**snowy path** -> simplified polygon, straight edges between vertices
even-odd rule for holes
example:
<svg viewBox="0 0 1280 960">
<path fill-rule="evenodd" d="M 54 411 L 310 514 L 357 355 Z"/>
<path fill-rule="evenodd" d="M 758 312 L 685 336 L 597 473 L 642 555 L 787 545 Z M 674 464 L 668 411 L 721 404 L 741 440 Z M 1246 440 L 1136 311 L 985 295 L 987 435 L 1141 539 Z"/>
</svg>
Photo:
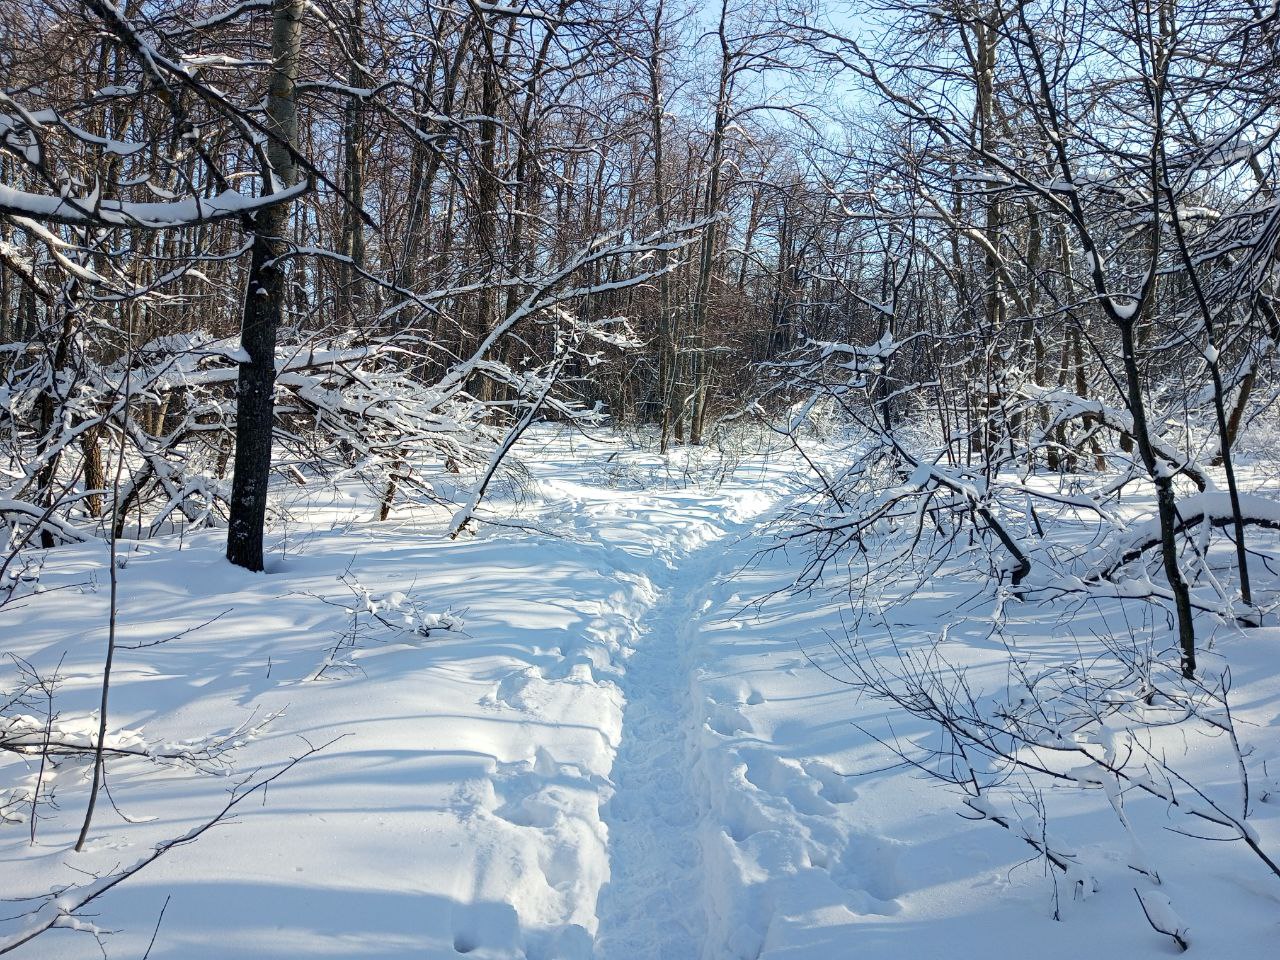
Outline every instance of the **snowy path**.
<svg viewBox="0 0 1280 960">
<path fill-rule="evenodd" d="M 593 960 L 696 960 L 707 955 L 708 918 L 707 865 L 700 852 L 711 808 L 699 761 L 703 717 L 696 704 L 692 640 L 714 586 L 740 562 L 732 547 L 775 502 L 777 480 L 760 471 L 753 485 L 735 484 L 716 491 L 681 488 L 622 492 L 573 483 L 556 484 L 570 506 L 584 564 L 598 551 L 622 583 L 593 629 L 617 638 L 620 673 L 616 680 L 624 706 L 607 785 L 600 793 L 600 814 L 606 830 L 609 878 L 599 893 Z"/>
<path fill-rule="evenodd" d="M 622 688 L 626 700 L 621 741 L 612 776 L 615 791 L 604 808 L 610 841 L 611 880 L 601 895 L 597 947 L 599 960 L 695 960 L 702 956 L 707 931 L 705 875 L 698 830 L 710 811 L 695 782 L 698 742 L 695 708 L 691 698 L 687 641 L 692 618 L 699 612 L 710 582 L 718 573 L 708 557 L 721 549 L 715 540 L 660 576 L 661 599 L 644 617 L 646 626 L 627 662 Z"/>
</svg>

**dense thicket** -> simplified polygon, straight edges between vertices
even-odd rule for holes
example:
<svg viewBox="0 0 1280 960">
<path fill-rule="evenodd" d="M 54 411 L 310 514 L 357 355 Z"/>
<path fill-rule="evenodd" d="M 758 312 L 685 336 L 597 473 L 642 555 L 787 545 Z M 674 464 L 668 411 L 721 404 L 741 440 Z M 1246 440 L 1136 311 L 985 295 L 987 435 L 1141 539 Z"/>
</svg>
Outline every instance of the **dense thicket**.
<svg viewBox="0 0 1280 960">
<path fill-rule="evenodd" d="M 116 532 L 216 521 L 231 511 L 232 556 L 258 567 L 261 545 L 235 546 L 261 524 L 274 353 L 277 466 L 315 471 L 356 469 L 385 487 L 387 499 L 406 489 L 414 461 L 485 461 L 492 430 L 535 408 L 567 415 L 596 408 L 661 424 L 664 435 L 700 440 L 707 413 L 741 394 L 743 364 L 786 347 L 787 255 L 810 242 L 800 156 L 777 145 L 765 119 L 781 105 L 761 99 L 794 70 L 801 46 L 776 9 L 726 3 L 718 20 L 666 5 L 563 2 L 555 8 L 477 4 L 198 2 L 129 4 L 5 2 L 0 126 L 0 337 L 5 347 L 6 517 L 24 539 L 38 533 L 45 544 L 86 536 L 107 513 Z M 113 455 L 125 462 L 123 489 L 103 502 Z M 786 254 L 763 253 L 775 224 Z"/>
<path fill-rule="evenodd" d="M 878 441 L 828 485 L 834 506 L 810 530 L 823 543 L 817 567 L 888 518 L 905 521 L 904 554 L 934 556 L 970 525 L 991 547 L 992 569 L 1021 595 L 1102 592 L 1169 602 L 1185 675 L 1194 676 L 1196 608 L 1255 623 L 1246 527 L 1276 525 L 1274 505 L 1240 491 L 1232 456 L 1244 422 L 1275 415 L 1270 370 L 1275 348 L 1276 104 L 1267 92 L 1276 68 L 1276 18 L 1262 9 L 1224 5 L 1122 2 L 1075 7 L 1028 4 L 891 5 L 878 43 L 823 36 L 831 57 L 864 81 L 880 106 L 875 145 L 848 151 L 861 176 L 836 188 L 863 237 L 878 285 L 864 275 L 856 293 L 876 318 L 850 338 L 814 344 L 788 384 L 834 401 Z M 1035 511 L 1050 504 L 1092 535 L 1083 545 L 1046 535 Z M 1212 569 L 1207 538 L 1214 527 L 1226 527 L 1235 546 L 1233 570 Z M 1121 496 L 1154 492 L 1155 516 L 1141 525 L 1123 512 Z"/>
<path fill-rule="evenodd" d="M 386 500 L 429 493 L 414 465 L 487 463 L 502 434 L 545 412 L 569 418 L 598 410 L 653 428 L 662 442 L 701 441 L 715 420 L 757 398 L 774 411 L 818 389 L 883 440 L 895 463 L 928 464 L 920 491 L 950 490 L 954 509 L 998 538 L 1012 580 L 1024 580 L 1032 560 L 1000 518 L 993 478 L 1042 470 L 1096 475 L 1103 500 L 1139 479 L 1158 491 L 1164 575 L 1183 622 L 1191 611 L 1177 560 L 1178 492 L 1213 487 L 1209 469 L 1222 463 L 1243 573 L 1243 508 L 1228 453 L 1244 422 L 1271 408 L 1270 364 L 1278 331 L 1274 302 L 1276 16 L 1265 8 L 1206 2 L 866 4 L 855 10 L 762 0 L 703 5 L 560 0 L 559 5 L 267 0 L 125 4 L 6 0 L 0 42 L 0 339 L 4 347 L 5 516 L 19 538 L 64 539 L 221 520 L 238 512 L 258 527 L 266 481 L 249 478 L 274 439 L 278 469 L 366 478 Z"/>
</svg>

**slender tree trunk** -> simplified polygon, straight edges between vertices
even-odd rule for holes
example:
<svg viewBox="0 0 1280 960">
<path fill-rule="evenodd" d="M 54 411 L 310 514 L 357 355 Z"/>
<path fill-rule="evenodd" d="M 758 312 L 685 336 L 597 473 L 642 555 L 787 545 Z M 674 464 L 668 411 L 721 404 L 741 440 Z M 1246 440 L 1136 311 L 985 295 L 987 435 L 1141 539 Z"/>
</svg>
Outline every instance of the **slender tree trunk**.
<svg viewBox="0 0 1280 960">
<path fill-rule="evenodd" d="M 364 295 L 363 274 L 366 268 L 364 228 L 365 176 L 365 124 L 362 98 L 352 95 L 344 111 L 343 158 L 345 202 L 342 213 L 342 231 L 340 251 L 347 259 L 338 263 L 338 297 L 347 323 L 354 323 Z M 348 37 L 352 60 L 348 74 L 348 84 L 353 88 L 363 87 L 368 80 L 364 67 L 365 49 L 363 39 L 363 0 L 354 0 Z"/>
<path fill-rule="evenodd" d="M 1212 382 L 1215 416 L 1219 434 L 1220 456 L 1226 479 L 1233 520 L 1238 573 L 1242 601 L 1246 607 L 1253 608 L 1243 518 L 1230 444 L 1231 434 L 1226 409 L 1213 312 L 1208 303 L 1186 240 L 1176 198 L 1168 180 L 1167 163 L 1163 163 L 1165 190 L 1170 206 L 1170 215 L 1179 249 L 1201 312 L 1207 344 L 1205 355 Z M 1257 625 L 1252 614 L 1242 622 Z"/>
<path fill-rule="evenodd" d="M 499 270 L 498 227 L 498 213 L 501 185 L 497 169 L 498 122 L 497 117 L 500 100 L 498 55 L 491 26 L 483 20 L 483 14 L 478 14 L 482 21 L 479 30 L 482 40 L 477 54 L 480 58 L 481 96 L 477 133 L 475 221 L 473 231 L 478 248 L 477 252 L 484 264 L 484 284 L 478 295 L 476 326 L 473 340 L 479 344 L 496 325 L 501 305 L 496 282 Z M 488 376 L 476 375 L 472 391 L 479 400 L 486 401 L 492 398 L 492 382 Z"/>
<path fill-rule="evenodd" d="M 42 455 L 54 438 L 55 425 L 63 409 L 64 399 L 59 393 L 59 379 L 71 356 L 72 343 L 80 310 L 78 281 L 71 281 L 64 286 L 59 306 L 62 311 L 62 326 L 56 341 L 46 347 L 50 357 L 49 381 L 40 394 L 37 405 L 41 435 L 37 445 L 37 453 Z M 40 470 L 37 479 L 39 503 L 50 508 L 57 497 L 54 488 L 61 455 L 55 452 Z M 53 547 L 56 542 L 48 529 L 41 529 L 41 546 L 46 549 Z"/>
<path fill-rule="evenodd" d="M 665 248 L 657 252 L 658 267 L 661 273 L 658 279 L 658 307 L 657 330 L 658 376 L 657 391 L 660 425 L 660 452 L 665 454 L 669 447 L 673 422 L 678 416 L 676 389 L 676 351 L 672 312 L 671 279 L 668 272 L 669 254 Z M 651 43 L 648 62 L 650 89 L 650 113 L 654 176 L 653 189 L 656 223 L 661 230 L 667 224 L 667 195 L 665 179 L 665 91 L 663 82 L 662 39 L 664 0 L 658 0 L 650 28 Z"/>
<path fill-rule="evenodd" d="M 707 359 L 705 353 L 705 330 L 719 224 L 713 219 L 704 229 L 699 262 L 699 270 L 691 323 L 692 408 L 690 419 L 690 440 L 695 446 L 702 442 L 706 402 L 707 378 Z M 715 219 L 720 207 L 724 143 L 729 120 L 733 60 L 726 31 L 729 8 L 725 0 L 721 5 L 718 34 L 721 49 L 719 81 L 710 153 L 710 162 L 704 207 L 704 216 Z"/>
<path fill-rule="evenodd" d="M 1156 488 L 1158 518 L 1161 531 L 1161 555 L 1166 577 L 1174 597 L 1182 671 L 1187 678 L 1193 677 L 1196 669 L 1195 640 L 1189 589 L 1178 562 L 1176 542 L 1177 513 L 1173 482 L 1173 465 L 1160 460 L 1151 443 L 1135 350 L 1134 322 L 1130 321 L 1118 323 L 1122 342 L 1122 356 L 1126 378 L 1127 399 L 1133 423 L 1133 438 L 1143 463 Z"/>
<path fill-rule="evenodd" d="M 84 432 L 80 439 L 80 444 L 84 460 L 83 481 L 86 490 L 99 491 L 105 488 L 106 480 L 100 445 L 101 427 L 96 426 Z M 86 498 L 86 505 L 89 515 L 95 518 L 101 518 L 103 509 L 102 493 L 90 493 Z"/>
</svg>

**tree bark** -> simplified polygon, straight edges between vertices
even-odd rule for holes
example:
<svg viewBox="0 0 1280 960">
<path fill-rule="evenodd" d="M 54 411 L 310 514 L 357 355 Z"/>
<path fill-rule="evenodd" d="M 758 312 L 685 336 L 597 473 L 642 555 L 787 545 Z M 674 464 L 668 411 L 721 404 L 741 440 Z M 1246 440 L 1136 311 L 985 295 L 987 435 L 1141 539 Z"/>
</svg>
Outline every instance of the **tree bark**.
<svg viewBox="0 0 1280 960">
<path fill-rule="evenodd" d="M 253 571 L 263 570 L 263 540 L 271 462 L 274 419 L 275 349 L 283 302 L 283 276 L 279 260 L 285 251 L 289 217 L 289 204 L 275 204 L 258 213 L 254 221 L 251 261 L 243 309 L 241 335 L 245 357 L 239 368 L 234 464 L 226 556 L 233 563 Z M 295 91 L 299 67 L 304 0 L 275 0 L 273 5 L 272 62 L 267 101 L 267 157 L 271 167 L 265 188 L 272 192 L 296 182 L 297 117 Z"/>
</svg>

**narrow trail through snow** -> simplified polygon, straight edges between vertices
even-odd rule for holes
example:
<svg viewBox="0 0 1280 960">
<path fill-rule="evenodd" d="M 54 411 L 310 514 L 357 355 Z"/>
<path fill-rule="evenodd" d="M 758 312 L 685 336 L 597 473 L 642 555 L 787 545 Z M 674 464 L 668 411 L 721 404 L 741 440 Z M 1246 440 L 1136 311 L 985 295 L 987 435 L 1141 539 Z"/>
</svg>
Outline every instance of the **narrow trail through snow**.
<svg viewBox="0 0 1280 960">
<path fill-rule="evenodd" d="M 708 929 L 706 878 L 699 833 L 711 809 L 698 780 L 699 714 L 693 696 L 689 643 L 714 583 L 727 572 L 721 569 L 725 541 L 738 538 L 752 527 L 752 517 L 710 528 L 703 524 L 698 532 L 711 537 L 691 551 L 654 550 L 648 578 L 656 592 L 653 604 L 640 615 L 640 625 L 621 685 L 625 700 L 621 740 L 611 776 L 614 791 L 601 810 L 608 828 L 611 878 L 600 895 L 596 947 L 598 960 L 696 960 L 703 956 Z M 675 517 L 653 532 L 655 541 L 679 542 L 681 529 L 697 522 Z"/>
<path fill-rule="evenodd" d="M 690 780 L 692 719 L 687 679 L 678 644 L 680 614 L 690 612 L 686 590 L 696 591 L 700 578 L 672 577 L 659 602 L 646 617 L 647 627 L 629 661 L 622 686 L 626 702 L 621 743 L 612 775 L 615 792 L 603 809 L 609 830 L 611 881 L 601 894 L 597 947 L 602 960 L 697 960 L 707 929 L 696 829 L 705 811 Z"/>
</svg>

